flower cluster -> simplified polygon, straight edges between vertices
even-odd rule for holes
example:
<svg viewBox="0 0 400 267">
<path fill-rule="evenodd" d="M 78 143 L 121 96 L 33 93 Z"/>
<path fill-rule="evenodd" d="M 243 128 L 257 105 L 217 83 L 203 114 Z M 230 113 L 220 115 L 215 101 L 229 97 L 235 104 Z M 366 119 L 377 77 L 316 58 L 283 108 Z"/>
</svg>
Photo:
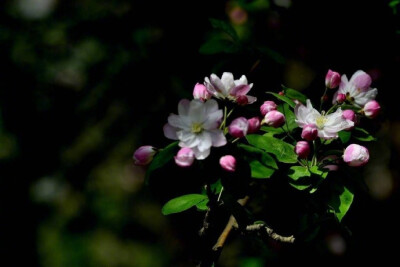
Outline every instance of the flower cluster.
<svg viewBox="0 0 400 267">
<path fill-rule="evenodd" d="M 176 114 L 170 114 L 163 128 L 165 137 L 174 141 L 164 149 L 157 149 L 151 146 L 141 146 L 134 154 L 135 163 L 139 165 L 150 164 L 146 177 L 150 178 L 155 169 L 159 169 L 169 162 L 173 162 L 188 171 L 208 173 L 210 178 L 205 178 L 204 185 L 207 190 L 203 190 L 201 194 L 189 194 L 178 197 L 165 204 L 162 211 L 165 214 L 178 213 L 195 205 L 198 210 L 213 209 L 220 204 L 220 196 L 228 195 L 232 197 L 250 195 L 243 183 L 249 183 L 248 178 L 257 178 L 250 183 L 255 184 L 262 179 L 282 177 L 287 180 L 287 184 L 296 189 L 311 194 L 318 190 L 325 180 L 331 180 L 329 184 L 341 189 L 332 189 L 332 194 L 337 194 L 335 200 L 325 203 L 326 210 L 335 215 L 340 221 L 350 206 L 353 194 L 342 179 L 337 179 L 334 173 L 349 173 L 351 168 L 365 165 L 369 159 L 369 152 L 363 143 L 375 140 L 361 125 L 379 114 L 380 106 L 376 99 L 377 89 L 371 88 L 372 79 L 366 72 L 359 70 L 348 80 L 346 75 L 342 75 L 329 69 L 325 79 L 325 88 L 318 110 L 314 102 L 299 91 L 284 87 L 280 93 L 266 92 L 275 100 L 267 99 L 255 108 L 257 98 L 248 94 L 254 85 L 243 75 L 236 81 L 232 73 L 224 72 L 220 78 L 213 74 L 194 86 L 192 100 L 184 99 L 179 102 Z M 250 110 L 260 110 L 248 118 L 241 113 L 248 105 L 254 106 Z M 233 184 L 240 186 L 233 189 L 231 180 L 240 179 Z M 229 203 L 225 203 L 227 211 L 233 210 Z M 294 240 L 283 237 L 278 240 Z M 215 166 L 210 169 L 203 166 Z"/>
</svg>

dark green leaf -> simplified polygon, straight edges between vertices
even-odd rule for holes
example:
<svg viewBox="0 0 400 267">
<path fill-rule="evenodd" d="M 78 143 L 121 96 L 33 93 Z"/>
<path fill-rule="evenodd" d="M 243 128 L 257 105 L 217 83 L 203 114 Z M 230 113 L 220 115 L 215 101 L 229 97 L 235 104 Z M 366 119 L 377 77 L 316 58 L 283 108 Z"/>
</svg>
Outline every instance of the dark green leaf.
<svg viewBox="0 0 400 267">
<path fill-rule="evenodd" d="M 286 60 L 285 59 L 281 54 L 274 50 L 268 47 L 262 46 L 261 46 L 257 48 L 260 52 L 266 56 L 271 58 L 279 64 L 284 64 Z"/>
<path fill-rule="evenodd" d="M 176 151 L 176 147 L 177 147 L 179 142 L 177 141 L 170 144 L 156 154 L 153 159 L 147 170 L 145 178 L 146 184 L 152 172 L 162 167 L 171 160 L 172 160 L 174 156 Z"/>
<path fill-rule="evenodd" d="M 367 142 L 370 141 L 376 141 L 376 138 L 375 138 L 369 133 L 364 129 L 357 127 L 356 126 L 353 130 L 353 137 L 358 140 L 361 141 Z"/>
<path fill-rule="evenodd" d="M 360 111 L 361 108 L 353 105 L 345 104 L 340 105 L 341 109 L 344 110 L 350 109 L 354 111 L 358 111 L 356 112 Z"/>
<path fill-rule="evenodd" d="M 209 198 L 205 195 L 197 194 L 189 194 L 187 195 L 183 195 L 173 199 L 169 201 L 164 205 L 162 209 L 162 213 L 163 215 L 167 215 L 184 211 L 194 206 L 199 204 Z"/>
<path fill-rule="evenodd" d="M 284 91 L 286 96 L 294 100 L 298 100 L 304 104 L 305 104 L 307 99 L 308 99 L 305 95 L 298 91 L 290 88 L 286 88 L 285 86 Z"/>
<path fill-rule="evenodd" d="M 200 47 L 199 52 L 199 53 L 207 55 L 222 53 L 234 53 L 238 51 L 238 47 L 231 41 L 230 40 L 222 39 L 219 37 L 213 37 L 207 41 Z"/>
<path fill-rule="evenodd" d="M 293 108 L 297 105 L 291 100 L 291 99 L 286 96 L 283 96 L 273 92 L 268 92 L 266 93 L 271 94 L 280 100 L 287 103 L 288 104 Z"/>
<path fill-rule="evenodd" d="M 211 184 L 211 191 L 215 193 L 216 194 L 218 194 L 220 192 L 222 188 L 222 184 L 220 179 L 218 179 L 215 183 Z"/>
<path fill-rule="evenodd" d="M 310 177 L 311 175 L 310 171 L 306 168 L 308 167 L 298 166 L 292 166 L 289 171 L 290 171 L 288 175 L 291 179 L 295 180 L 295 181 L 302 177 Z"/>
<path fill-rule="evenodd" d="M 333 209 L 340 222 L 348 211 L 352 203 L 354 198 L 354 194 L 346 187 L 342 185 L 336 185 L 333 197 L 332 198 L 329 202 L 329 204 Z"/>
<path fill-rule="evenodd" d="M 274 159 L 271 155 L 267 153 L 263 150 L 262 149 L 247 145 L 243 144 L 238 144 L 238 147 L 248 152 L 249 153 L 253 154 L 252 157 L 255 158 L 259 159 L 261 163 L 269 167 L 271 167 L 275 169 L 278 169 L 278 167 L 275 160 Z"/>
<path fill-rule="evenodd" d="M 290 109 L 288 104 L 284 103 L 283 105 L 279 105 L 278 107 L 278 111 L 279 111 L 285 115 L 285 124 L 283 127 L 290 132 L 291 132 L 295 129 L 298 128 L 298 125 L 295 121 L 295 116 L 292 110 Z"/>
<path fill-rule="evenodd" d="M 239 39 L 239 38 L 235 30 L 230 24 L 225 21 L 211 18 L 208 20 L 210 21 L 213 28 L 220 30 L 224 32 L 230 36 L 234 41 L 238 41 Z"/>
<path fill-rule="evenodd" d="M 293 163 L 297 162 L 297 156 L 294 150 L 294 146 L 279 139 L 269 136 L 262 136 L 254 134 L 246 136 L 247 141 L 252 145 L 256 147 L 260 148 L 270 153 L 274 154 L 279 161 L 285 163 Z"/>
<path fill-rule="evenodd" d="M 273 136 L 277 134 L 281 134 L 285 132 L 282 128 L 277 128 L 266 126 L 262 126 L 261 129 L 261 131 L 268 132 L 264 135 Z"/>
<path fill-rule="evenodd" d="M 339 137 L 342 143 L 345 144 L 348 142 L 349 142 L 349 141 L 351 137 L 351 133 L 352 132 L 348 131 L 343 130 L 343 131 L 338 132 Z"/>
<path fill-rule="evenodd" d="M 266 178 L 270 178 L 275 171 L 274 169 L 270 168 L 267 167 L 257 160 L 253 160 L 248 164 L 250 164 L 251 172 L 251 176 L 254 178 L 262 178 L 260 179 Z"/>
</svg>

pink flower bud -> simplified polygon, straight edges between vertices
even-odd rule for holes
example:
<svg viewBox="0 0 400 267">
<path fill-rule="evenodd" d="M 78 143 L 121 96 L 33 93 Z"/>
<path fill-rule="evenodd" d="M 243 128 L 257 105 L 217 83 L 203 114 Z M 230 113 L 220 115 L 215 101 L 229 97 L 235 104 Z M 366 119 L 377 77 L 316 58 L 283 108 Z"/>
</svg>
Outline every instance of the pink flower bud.
<svg viewBox="0 0 400 267">
<path fill-rule="evenodd" d="M 339 93 L 336 98 L 336 100 L 339 104 L 343 103 L 346 99 L 346 95 L 344 94 Z"/>
<path fill-rule="evenodd" d="M 239 95 L 236 99 L 237 104 L 243 106 L 247 105 L 249 103 L 248 99 L 246 95 Z"/>
<path fill-rule="evenodd" d="M 156 149 L 154 147 L 150 146 L 140 146 L 134 153 L 133 158 L 134 160 L 134 164 L 139 165 L 146 165 L 150 163 L 153 159 L 153 157 L 156 153 Z"/>
<path fill-rule="evenodd" d="M 307 158 L 310 153 L 310 147 L 308 143 L 309 142 L 303 141 L 298 141 L 295 147 L 295 152 L 298 156 L 300 158 Z"/>
<path fill-rule="evenodd" d="M 351 166 L 355 167 L 364 165 L 368 162 L 369 158 L 369 154 L 368 149 L 364 147 L 357 144 L 351 144 L 345 149 L 343 157 L 344 162 L 345 162 L 350 166 Z"/>
<path fill-rule="evenodd" d="M 344 110 L 342 113 L 342 117 L 347 120 L 349 120 L 355 123 L 357 118 L 356 119 L 356 115 L 354 111 L 352 110 Z M 346 128 L 345 130 L 350 130 L 354 128 L 352 127 L 348 127 L 350 128 Z"/>
<path fill-rule="evenodd" d="M 187 147 L 184 147 L 180 149 L 175 157 L 174 156 L 175 162 L 176 164 L 181 167 L 188 167 L 192 165 L 194 161 L 195 157 L 194 153 L 192 149 Z"/>
<path fill-rule="evenodd" d="M 277 128 L 281 126 L 285 123 L 285 117 L 281 112 L 274 110 L 272 110 L 265 115 L 264 122 L 268 125 Z"/>
<path fill-rule="evenodd" d="M 260 123 L 260 119 L 258 117 L 254 117 L 250 119 L 248 119 L 248 129 L 247 133 L 249 134 L 257 132 L 260 128 L 261 127 Z"/>
<path fill-rule="evenodd" d="M 225 170 L 230 172 L 234 172 L 236 168 L 236 159 L 231 155 L 226 155 L 222 157 L 221 157 L 219 161 L 221 167 Z"/>
<path fill-rule="evenodd" d="M 373 100 L 366 103 L 363 109 L 364 111 L 365 116 L 369 118 L 375 118 L 378 114 L 380 110 L 380 106 L 378 102 L 374 100 Z"/>
<path fill-rule="evenodd" d="M 269 111 L 276 110 L 277 108 L 277 104 L 276 106 L 275 102 L 271 101 L 266 101 L 261 105 L 260 110 L 261 113 L 264 117 Z"/>
<path fill-rule="evenodd" d="M 210 99 L 212 95 L 211 95 L 203 84 L 197 83 L 195 86 L 193 91 L 193 95 L 194 99 L 198 99 L 204 102 L 206 100 Z"/>
<path fill-rule="evenodd" d="M 318 135 L 318 131 L 315 125 L 311 124 L 307 124 L 309 125 L 305 125 L 303 128 L 301 135 L 302 138 L 308 141 L 312 141 L 316 139 Z"/>
<path fill-rule="evenodd" d="M 333 70 L 328 70 L 328 71 L 325 78 L 325 84 L 327 88 L 333 89 L 339 86 L 339 85 L 341 81 L 341 77 L 339 73 L 337 72 L 331 71 Z"/>
<path fill-rule="evenodd" d="M 231 123 L 228 128 L 230 135 L 231 135 L 236 138 L 241 138 L 247 135 L 248 129 L 248 122 L 246 118 L 242 117 L 239 117 L 234 120 Z"/>
</svg>

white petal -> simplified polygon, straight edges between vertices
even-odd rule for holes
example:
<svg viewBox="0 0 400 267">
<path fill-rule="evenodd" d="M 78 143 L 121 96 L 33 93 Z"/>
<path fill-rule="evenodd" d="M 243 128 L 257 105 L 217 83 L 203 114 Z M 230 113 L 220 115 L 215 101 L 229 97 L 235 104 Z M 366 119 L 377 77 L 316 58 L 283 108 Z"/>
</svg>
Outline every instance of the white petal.
<svg viewBox="0 0 400 267">
<path fill-rule="evenodd" d="M 203 124 L 203 128 L 207 130 L 210 130 L 218 128 L 221 122 L 222 116 L 223 118 L 223 114 L 222 110 L 218 110 L 210 114 L 208 114 L 207 118 L 204 122 Z"/>
<path fill-rule="evenodd" d="M 211 136 L 208 132 L 204 131 L 202 133 L 197 135 L 198 142 L 197 147 L 199 150 L 200 151 L 204 151 L 208 149 L 212 146 L 212 141 Z"/>
<path fill-rule="evenodd" d="M 242 75 L 240 79 L 239 80 L 235 80 L 235 82 L 234 80 L 235 86 L 242 85 L 247 85 L 248 83 L 248 81 L 245 75 Z M 252 83 L 250 86 L 252 87 Z"/>
<path fill-rule="evenodd" d="M 370 88 L 369 90 L 364 93 L 360 94 L 359 96 L 355 98 L 355 103 L 360 106 L 362 107 L 368 102 L 375 99 L 377 95 L 378 91 L 375 87 L 375 89 Z"/>
<path fill-rule="evenodd" d="M 197 160 L 201 160 L 206 158 L 208 157 L 210 153 L 210 149 L 204 151 L 200 151 L 196 148 L 198 147 L 195 147 L 191 149 L 193 150 L 193 151 Z"/>
<path fill-rule="evenodd" d="M 338 137 L 337 132 L 329 132 L 325 130 L 325 128 L 322 130 L 318 130 L 318 137 L 325 139 L 329 139 L 336 138 Z"/>
<path fill-rule="evenodd" d="M 177 133 L 177 128 L 174 127 L 167 123 L 166 123 L 163 128 L 164 133 L 165 137 L 166 137 L 173 140 L 178 140 Z"/>
<path fill-rule="evenodd" d="M 214 112 L 218 110 L 218 104 L 216 100 L 212 99 L 209 100 L 204 103 L 205 109 L 207 114 Z"/>
<path fill-rule="evenodd" d="M 206 116 L 204 103 L 199 100 L 192 100 L 190 103 L 189 111 L 188 116 L 189 116 L 191 121 L 194 122 L 201 123 L 205 120 Z"/>
<path fill-rule="evenodd" d="M 346 92 L 346 88 L 349 82 L 348 83 L 348 79 L 346 75 L 342 75 L 341 78 L 341 82 L 339 86 L 338 93 L 346 94 L 347 90 Z"/>
<path fill-rule="evenodd" d="M 175 114 L 171 114 L 168 118 L 168 123 L 172 126 L 177 128 L 184 129 L 188 128 L 188 126 L 182 118 L 182 117 L 179 116 Z"/>
<path fill-rule="evenodd" d="M 301 127 L 303 127 L 307 124 L 306 120 L 306 116 L 308 112 L 307 108 L 303 105 L 302 104 L 297 104 L 294 110 L 296 119 L 297 120 L 295 120 L 297 124 Z"/>
<path fill-rule="evenodd" d="M 224 135 L 222 130 L 213 130 L 208 132 L 210 133 L 212 140 L 212 146 L 216 147 L 220 147 L 225 145 L 227 142 L 225 135 Z"/>
<path fill-rule="evenodd" d="M 251 104 L 257 101 L 257 98 L 256 97 L 247 95 L 246 98 L 247 96 L 248 104 Z"/>
<path fill-rule="evenodd" d="M 228 95 L 226 94 L 227 90 L 222 82 L 217 75 L 213 74 L 211 74 L 210 79 L 212 84 L 217 92 L 224 96 Z"/>
<path fill-rule="evenodd" d="M 199 142 L 199 141 L 196 135 L 188 131 L 178 131 L 177 134 L 178 137 L 181 142 L 180 141 L 179 146 L 184 147 L 188 147 L 192 148 L 197 146 Z"/>
<path fill-rule="evenodd" d="M 182 99 L 179 103 L 178 106 L 178 114 L 181 116 L 187 116 L 188 114 L 190 103 L 190 101 L 186 99 Z"/>
<path fill-rule="evenodd" d="M 232 73 L 228 72 L 225 72 L 222 74 L 221 81 L 224 86 L 225 90 L 225 95 L 228 95 L 230 93 L 231 89 L 235 87 L 234 78 Z"/>
</svg>

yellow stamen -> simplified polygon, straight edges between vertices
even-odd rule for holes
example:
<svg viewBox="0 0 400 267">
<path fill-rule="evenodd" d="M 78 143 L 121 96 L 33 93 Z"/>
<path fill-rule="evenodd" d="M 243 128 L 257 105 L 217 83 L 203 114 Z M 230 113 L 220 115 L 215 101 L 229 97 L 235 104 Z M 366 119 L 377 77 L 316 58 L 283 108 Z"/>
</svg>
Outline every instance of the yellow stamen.
<svg viewBox="0 0 400 267">
<path fill-rule="evenodd" d="M 325 123 L 327 122 L 327 118 L 325 116 L 321 116 L 317 118 L 316 119 L 316 125 L 318 129 L 320 129 L 324 128 Z"/>
<path fill-rule="evenodd" d="M 191 128 L 191 132 L 197 134 L 197 133 L 201 133 L 203 130 L 202 124 L 200 123 L 193 123 Z"/>
</svg>

